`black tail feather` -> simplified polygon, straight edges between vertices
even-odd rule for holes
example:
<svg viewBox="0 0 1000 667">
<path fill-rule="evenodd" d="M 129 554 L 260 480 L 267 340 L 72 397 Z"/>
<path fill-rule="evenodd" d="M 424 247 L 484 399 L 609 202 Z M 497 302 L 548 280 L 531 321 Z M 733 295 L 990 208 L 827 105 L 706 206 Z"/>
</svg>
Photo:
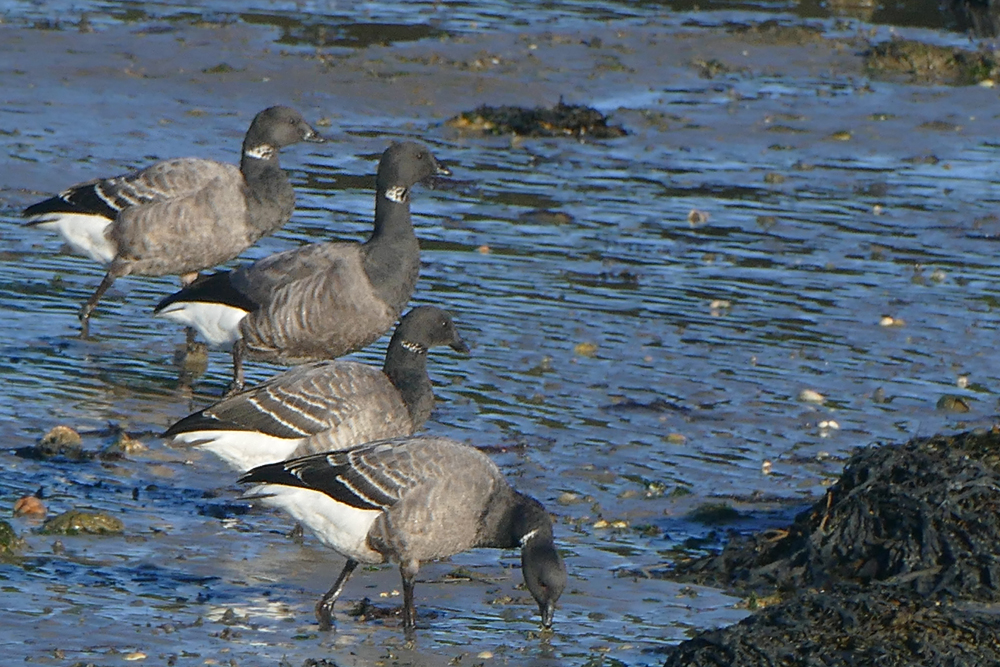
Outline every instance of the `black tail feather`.
<svg viewBox="0 0 1000 667">
<path fill-rule="evenodd" d="M 181 302 L 197 302 L 212 303 L 230 306 L 249 312 L 255 311 L 258 305 L 232 285 L 230 278 L 231 271 L 220 271 L 210 274 L 201 276 L 188 286 L 166 297 L 159 302 L 154 309 L 154 313 L 158 313 L 171 304 Z"/>
</svg>

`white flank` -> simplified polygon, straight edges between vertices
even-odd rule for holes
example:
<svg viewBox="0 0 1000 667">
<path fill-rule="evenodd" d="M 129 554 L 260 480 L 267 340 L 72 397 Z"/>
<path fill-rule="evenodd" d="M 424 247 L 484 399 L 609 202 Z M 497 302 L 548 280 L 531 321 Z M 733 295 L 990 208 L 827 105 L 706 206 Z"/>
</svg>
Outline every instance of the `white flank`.
<svg viewBox="0 0 1000 667">
<path fill-rule="evenodd" d="M 206 302 L 173 302 L 155 315 L 196 329 L 210 345 L 228 349 L 240 338 L 239 323 L 249 313 L 244 310 L 223 304 Z"/>
<path fill-rule="evenodd" d="M 303 439 L 284 439 L 254 431 L 205 430 L 182 433 L 173 437 L 172 443 L 193 446 L 213 453 L 235 470 L 245 472 L 255 467 L 286 460 L 303 441 Z"/>
<path fill-rule="evenodd" d="M 361 510 L 338 502 L 322 492 L 296 487 L 273 484 L 264 484 L 249 490 L 246 495 L 251 497 L 261 495 L 260 502 L 283 510 L 295 519 L 312 530 L 322 542 L 342 555 L 367 563 L 383 563 L 382 556 L 367 546 L 367 536 L 373 522 L 381 514 L 381 510 Z"/>
<path fill-rule="evenodd" d="M 113 222 L 105 217 L 98 215 L 63 213 L 49 213 L 31 217 L 27 220 L 42 229 L 58 232 L 75 253 L 83 255 L 104 264 L 109 264 L 116 256 L 116 249 L 113 243 L 105 237 L 105 230 Z"/>
</svg>

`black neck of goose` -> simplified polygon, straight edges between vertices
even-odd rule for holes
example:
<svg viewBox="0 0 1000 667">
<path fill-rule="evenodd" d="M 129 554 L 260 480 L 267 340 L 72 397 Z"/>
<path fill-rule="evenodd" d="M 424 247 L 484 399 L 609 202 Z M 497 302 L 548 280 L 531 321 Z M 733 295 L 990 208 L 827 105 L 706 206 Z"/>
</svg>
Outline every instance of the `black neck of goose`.
<svg viewBox="0 0 1000 667">
<path fill-rule="evenodd" d="M 374 232 L 363 246 L 364 264 L 365 271 L 377 295 L 398 314 L 411 296 L 419 271 L 419 244 L 412 225 L 409 203 L 409 188 L 395 187 L 385 187 L 380 184 L 377 189 L 376 198 Z"/>
<path fill-rule="evenodd" d="M 413 430 L 419 429 L 432 414 L 435 400 L 432 385 L 427 373 L 426 361 L 427 349 L 423 346 L 405 340 L 396 333 L 391 340 L 386 355 L 383 371 L 401 395 L 409 413 Z"/>
<path fill-rule="evenodd" d="M 477 546 L 510 549 L 530 545 L 553 545 L 553 534 L 551 520 L 544 508 L 536 499 L 508 488 L 502 490 L 506 496 L 497 502 L 491 503 L 482 521 L 483 528 Z"/>
<path fill-rule="evenodd" d="M 248 134 L 243 146 L 243 151 L 240 168 L 246 185 L 246 198 L 248 206 L 248 223 L 259 233 L 258 238 L 274 231 L 285 224 L 290 218 L 294 209 L 295 201 L 294 191 L 285 173 L 280 166 L 278 158 L 278 149 L 263 142 L 256 141 Z"/>
</svg>

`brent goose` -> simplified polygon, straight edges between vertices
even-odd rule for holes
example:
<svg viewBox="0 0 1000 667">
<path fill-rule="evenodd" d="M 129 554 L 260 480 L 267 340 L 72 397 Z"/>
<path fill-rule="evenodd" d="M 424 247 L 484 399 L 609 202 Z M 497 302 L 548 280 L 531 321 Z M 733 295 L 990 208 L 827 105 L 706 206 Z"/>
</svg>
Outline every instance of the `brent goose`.
<svg viewBox="0 0 1000 667">
<path fill-rule="evenodd" d="M 423 145 L 413 142 L 395 143 L 383 153 L 377 170 L 374 232 L 365 243 L 345 242 L 318 243 L 279 253 L 232 271 L 224 271 L 205 276 L 158 303 L 155 313 L 195 328 L 213 345 L 233 348 L 233 389 L 243 388 L 243 357 L 289 364 L 336 358 L 373 342 L 393 325 L 413 293 L 419 270 L 419 245 L 410 219 L 410 190 L 414 184 L 434 174 L 450 174 Z"/>
<path fill-rule="evenodd" d="M 81 183 L 24 210 L 27 224 L 59 232 L 73 250 L 109 266 L 104 279 L 79 312 L 83 337 L 88 335 L 90 315 L 107 289 L 121 276 L 131 275 L 191 275 L 232 259 L 263 236 L 272 233 L 288 222 L 294 207 L 294 191 L 278 161 L 278 149 L 301 141 L 320 142 L 325 140 L 293 109 L 276 105 L 257 114 L 245 136 L 240 167 L 205 159 L 183 158 L 162 161 L 138 172 Z"/>
<path fill-rule="evenodd" d="M 448 312 L 434 306 L 419 306 L 411 310 L 402 318 L 389 343 L 382 369 L 350 360 L 328 360 L 294 367 L 254 387 L 228 397 L 175 423 L 162 435 L 175 443 L 195 446 L 210 451 L 241 472 L 262 465 L 308 454 L 341 449 L 375 440 L 411 435 L 430 417 L 434 403 L 433 387 L 427 373 L 426 354 L 431 347 L 447 345 L 466 354 L 469 349 L 459 335 Z"/>
<path fill-rule="evenodd" d="M 316 616 L 322 629 L 331 628 L 333 606 L 348 578 L 359 563 L 399 562 L 404 594 L 403 627 L 410 636 L 417 622 L 412 590 L 421 561 L 450 556 L 474 547 L 521 548 L 522 573 L 528 589 L 538 604 L 543 628 L 551 627 L 555 606 L 568 580 L 564 564 L 554 545 L 551 519 L 541 504 L 536 500 L 511 488 L 496 465 L 480 450 L 446 438 L 422 436 L 379 441 L 339 451 L 313 455 L 258 467 L 243 475 L 239 482 L 257 484 L 247 495 L 284 510 L 314 531 L 321 541 L 346 557 L 347 562 L 331 589 L 317 602 Z"/>
</svg>

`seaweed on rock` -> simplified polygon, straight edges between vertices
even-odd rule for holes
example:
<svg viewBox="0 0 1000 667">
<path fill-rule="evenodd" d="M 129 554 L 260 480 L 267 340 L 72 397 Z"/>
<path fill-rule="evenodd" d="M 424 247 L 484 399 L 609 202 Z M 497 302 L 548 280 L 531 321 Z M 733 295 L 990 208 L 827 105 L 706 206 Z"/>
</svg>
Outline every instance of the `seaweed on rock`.
<svg viewBox="0 0 1000 667">
<path fill-rule="evenodd" d="M 717 667 L 735 665 L 749 667 L 782 665 L 788 667 L 828 667 L 874 665 L 885 667 L 908 667 L 912 665 L 947 665 L 951 667 L 975 667 L 1000 664 L 1000 619 L 995 610 L 980 609 L 968 604 L 930 602 L 914 592 L 883 585 L 865 587 L 854 584 L 838 584 L 830 591 L 807 591 L 781 603 L 766 608 L 732 626 L 703 633 L 668 650 L 664 667 Z"/>
<path fill-rule="evenodd" d="M 720 554 L 678 563 L 668 578 L 757 592 L 789 591 L 841 582 L 894 584 L 923 596 L 954 597 L 993 602 L 1000 601 L 1000 451 L 1000 432 L 994 431 L 916 439 L 899 446 L 874 446 L 859 450 L 847 464 L 840 480 L 810 509 L 798 515 L 788 530 L 773 530 L 731 542 Z"/>
<path fill-rule="evenodd" d="M 466 129 L 499 135 L 511 134 L 532 137 L 559 136 L 589 137 L 602 139 L 626 136 L 627 132 L 623 127 L 609 124 L 606 116 L 589 106 L 565 104 L 561 99 L 554 108 L 538 108 L 531 109 L 514 106 L 494 107 L 483 105 L 470 112 L 465 112 L 450 120 L 449 124 L 460 129 Z"/>
</svg>

